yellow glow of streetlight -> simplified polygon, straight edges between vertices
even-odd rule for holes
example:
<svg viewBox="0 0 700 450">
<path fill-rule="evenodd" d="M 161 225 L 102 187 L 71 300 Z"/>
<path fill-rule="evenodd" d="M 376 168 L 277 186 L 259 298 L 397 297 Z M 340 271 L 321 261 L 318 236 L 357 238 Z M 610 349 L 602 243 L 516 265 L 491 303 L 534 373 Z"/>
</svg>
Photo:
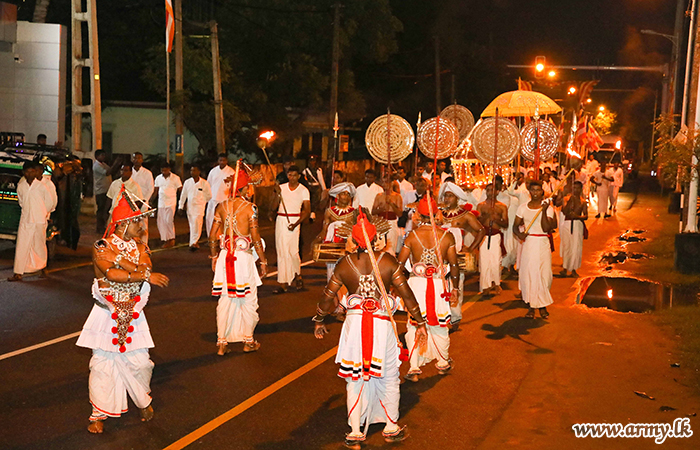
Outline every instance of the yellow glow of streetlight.
<svg viewBox="0 0 700 450">
<path fill-rule="evenodd" d="M 543 72 L 545 68 L 544 64 L 542 63 L 537 63 L 535 67 L 537 72 Z"/>
<path fill-rule="evenodd" d="M 604 110 L 605 112 L 605 106 L 600 105 L 602 106 L 599 107 L 599 111 L 603 112 Z"/>
<path fill-rule="evenodd" d="M 589 105 L 592 101 L 591 97 L 590 99 L 589 97 L 586 101 L 586 103 L 589 103 Z"/>
<path fill-rule="evenodd" d="M 550 70 L 552 71 L 549 71 L 548 75 L 550 78 L 554 78 L 556 76 L 556 72 L 554 70 Z"/>
<path fill-rule="evenodd" d="M 568 91 L 570 95 L 572 95 L 576 93 L 577 89 L 573 86 L 571 86 Z"/>
</svg>

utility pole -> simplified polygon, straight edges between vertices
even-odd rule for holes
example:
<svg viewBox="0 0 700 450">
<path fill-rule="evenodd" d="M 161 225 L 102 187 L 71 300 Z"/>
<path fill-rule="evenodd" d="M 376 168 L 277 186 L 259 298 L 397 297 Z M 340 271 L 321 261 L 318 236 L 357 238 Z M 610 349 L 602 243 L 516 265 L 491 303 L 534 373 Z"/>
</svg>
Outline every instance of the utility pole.
<svg viewBox="0 0 700 450">
<path fill-rule="evenodd" d="M 693 52 L 692 58 L 688 58 L 687 63 L 687 67 L 692 67 L 692 76 L 690 86 L 690 104 L 688 108 L 688 119 L 687 124 L 689 131 L 690 145 L 692 149 L 692 156 L 690 170 L 691 177 L 688 194 L 687 222 L 685 232 L 697 232 L 697 212 L 698 186 L 698 159 L 696 155 L 695 142 L 692 138 L 697 133 L 700 126 L 700 66 L 695 62 L 700 61 L 700 29 L 696 15 L 697 13 L 697 0 L 693 0 L 692 5 L 692 10 L 691 25 L 689 36 L 689 56 L 691 45 Z"/>
<path fill-rule="evenodd" d="M 214 108 L 216 132 L 217 153 L 226 153 L 224 127 L 224 116 L 222 100 L 222 94 L 220 72 L 219 49 L 218 26 L 216 21 L 210 21 L 210 25 L 212 60 L 213 80 L 214 102 Z"/>
<path fill-rule="evenodd" d="M 441 87 L 440 66 L 439 43 L 439 36 L 434 36 L 435 62 L 435 70 L 436 104 L 436 116 L 439 116 L 442 109 L 441 106 Z"/>
<path fill-rule="evenodd" d="M 670 115 L 673 116 L 677 109 L 677 101 L 679 81 L 680 55 L 680 45 L 685 14 L 685 9 L 687 0 L 677 0 L 677 4 L 674 29 L 673 50 L 672 56 L 673 72 L 673 76 L 671 82 L 671 95 L 669 111 Z"/>
<path fill-rule="evenodd" d="M 329 159 L 329 150 L 334 153 L 335 151 L 333 137 L 334 132 L 333 129 L 338 109 L 338 82 L 339 76 L 340 40 L 340 2 L 334 3 L 333 39 L 332 56 L 330 102 L 328 123 L 327 146 L 323 151 L 322 160 L 325 161 Z M 330 159 L 333 160 L 332 156 Z"/>
<path fill-rule="evenodd" d="M 102 148 L 101 98 L 97 24 L 96 9 L 96 0 L 87 0 L 85 11 L 80 0 L 71 0 L 72 12 L 72 138 L 73 143 L 72 148 L 74 152 L 82 153 L 87 157 L 94 155 L 94 151 Z M 92 148 L 87 152 L 82 151 L 82 114 L 90 114 L 92 131 Z M 89 68 L 90 82 L 90 98 L 87 104 L 83 98 L 83 71 L 85 67 Z M 88 41 L 88 58 L 84 57 L 84 52 L 82 40 L 82 24 L 87 23 Z"/>
<path fill-rule="evenodd" d="M 178 105 L 175 111 L 175 124 L 176 128 L 175 145 L 176 171 L 182 177 L 184 176 L 183 169 L 184 146 L 183 137 L 184 133 L 183 118 L 183 108 L 182 106 L 184 86 L 183 79 L 183 47 L 182 24 L 182 0 L 174 0 L 174 13 L 175 31 L 174 35 L 175 55 L 175 89 Z"/>
</svg>

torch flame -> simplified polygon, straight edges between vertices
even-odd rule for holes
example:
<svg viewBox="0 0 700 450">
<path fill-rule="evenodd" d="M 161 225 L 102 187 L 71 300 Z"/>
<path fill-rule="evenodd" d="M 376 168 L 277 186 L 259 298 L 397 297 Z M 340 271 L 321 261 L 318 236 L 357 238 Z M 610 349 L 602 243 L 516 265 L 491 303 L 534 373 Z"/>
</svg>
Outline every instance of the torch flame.
<svg viewBox="0 0 700 450">
<path fill-rule="evenodd" d="M 582 159 L 582 156 L 577 152 L 572 149 L 573 148 L 567 147 L 567 151 L 569 155 L 575 157 L 579 159 Z"/>
<path fill-rule="evenodd" d="M 273 131 L 266 131 L 268 132 L 261 133 L 259 137 L 268 141 L 272 140 L 275 136 L 275 132 Z"/>
<path fill-rule="evenodd" d="M 611 288 L 610 287 L 607 291 L 607 295 L 608 299 L 612 299 L 613 297 L 613 289 Z"/>
</svg>

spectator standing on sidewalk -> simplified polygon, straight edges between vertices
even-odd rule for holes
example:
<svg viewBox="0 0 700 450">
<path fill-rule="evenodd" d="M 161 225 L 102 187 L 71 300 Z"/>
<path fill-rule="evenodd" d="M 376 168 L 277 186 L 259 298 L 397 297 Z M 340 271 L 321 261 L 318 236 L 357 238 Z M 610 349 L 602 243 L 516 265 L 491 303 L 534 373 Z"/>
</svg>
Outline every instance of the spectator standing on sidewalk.
<svg viewBox="0 0 700 450">
<path fill-rule="evenodd" d="M 178 175 L 171 172 L 171 164 L 165 163 L 161 168 L 161 174 L 156 177 L 155 184 L 155 189 L 153 196 L 158 198 L 157 225 L 161 240 L 164 248 L 173 247 L 175 243 L 175 236 L 174 216 L 177 203 L 177 195 L 182 187 L 181 181 Z"/>
<path fill-rule="evenodd" d="M 143 195 L 142 198 L 147 200 L 151 198 L 154 190 L 154 178 L 152 172 L 148 169 L 142 166 L 143 162 L 143 155 L 139 152 L 132 153 L 133 172 L 132 176 L 134 180 L 139 186 Z M 143 232 L 142 239 L 147 245 L 148 241 L 148 217 L 145 217 L 143 221 Z M 143 205 L 143 208 L 148 208 L 148 205 Z"/>
<path fill-rule="evenodd" d="M 193 165 L 190 170 L 191 177 L 185 180 L 182 191 L 179 203 L 179 210 L 183 211 L 187 202 L 187 214 L 190 233 L 189 245 L 191 252 L 199 248 L 198 242 L 201 236 L 204 215 L 207 202 L 212 198 L 212 195 L 209 183 L 204 179 L 200 177 L 200 169 L 197 165 Z"/>
<path fill-rule="evenodd" d="M 106 163 L 106 152 L 100 149 L 95 151 L 95 160 L 93 164 L 93 175 L 94 193 L 97 207 L 96 222 L 96 230 L 99 235 L 104 234 L 109 216 L 109 201 L 107 193 L 112 182 L 111 172 L 112 168 Z"/>
</svg>

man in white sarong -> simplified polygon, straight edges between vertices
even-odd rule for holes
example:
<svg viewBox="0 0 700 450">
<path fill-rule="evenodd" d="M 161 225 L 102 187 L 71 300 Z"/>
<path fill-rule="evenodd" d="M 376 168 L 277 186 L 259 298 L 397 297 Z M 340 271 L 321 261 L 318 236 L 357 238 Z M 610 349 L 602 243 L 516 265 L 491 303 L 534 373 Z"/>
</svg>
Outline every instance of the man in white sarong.
<svg viewBox="0 0 700 450">
<path fill-rule="evenodd" d="M 609 179 L 612 178 L 609 191 L 610 205 L 612 212 L 616 212 L 616 209 L 619 192 L 624 182 L 624 174 L 623 170 L 620 166 L 620 162 L 617 159 L 613 162 L 613 166 L 607 170 L 606 176 L 609 176 Z"/>
<path fill-rule="evenodd" d="M 564 198 L 562 210 L 563 219 L 559 229 L 561 241 L 560 246 L 560 254 L 563 260 L 560 276 L 567 277 L 571 271 L 571 277 L 578 277 L 577 269 L 581 267 L 583 240 L 588 238 L 585 222 L 588 218 L 587 202 L 583 190 L 583 185 L 581 181 L 575 181 L 573 185 L 573 189 L 572 193 Z"/>
<path fill-rule="evenodd" d="M 360 207 L 364 208 L 370 212 L 374 204 L 375 197 L 384 192 L 384 189 L 375 183 L 376 175 L 374 171 L 370 169 L 365 171 L 365 182 L 356 188 L 356 194 L 353 201 L 353 207 L 357 209 Z"/>
<path fill-rule="evenodd" d="M 546 307 L 553 303 L 550 291 L 553 276 L 552 271 L 551 254 L 553 250 L 551 233 L 557 228 L 557 220 L 549 199 L 543 201 L 544 192 L 540 180 L 531 180 L 528 187 L 531 198 L 529 202 L 521 204 L 516 215 L 513 231 L 517 238 L 523 243 L 519 265 L 519 283 L 521 288 L 523 301 L 529 305 L 529 309 L 525 317 L 535 319 L 535 309 L 539 309 L 540 315 L 544 320 L 550 317 Z"/>
<path fill-rule="evenodd" d="M 207 176 L 207 181 L 210 186 L 212 197 L 208 202 L 206 210 L 206 216 L 205 220 L 206 224 L 207 235 L 210 236 L 211 229 L 217 205 L 228 197 L 228 192 L 227 185 L 231 182 L 226 180 L 234 175 L 235 171 L 228 164 L 228 156 L 224 153 L 218 154 L 218 165 L 210 170 Z"/>
<path fill-rule="evenodd" d="M 152 172 L 148 169 L 142 166 L 143 162 L 143 155 L 139 152 L 133 153 L 131 158 L 133 166 L 132 178 L 139 186 L 143 195 L 143 199 L 147 200 L 151 198 L 154 190 L 154 178 Z M 147 243 L 149 238 L 148 231 L 148 219 L 146 218 L 143 222 L 143 233 L 141 237 L 142 240 Z M 141 206 L 143 211 L 147 210 L 149 206 L 145 204 Z"/>
<path fill-rule="evenodd" d="M 190 169 L 190 173 L 191 177 L 184 182 L 179 203 L 178 210 L 182 212 L 186 204 L 189 229 L 190 230 L 189 247 L 192 252 L 200 248 L 198 243 L 201 236 L 206 204 L 212 197 L 210 186 L 208 182 L 200 176 L 200 169 L 197 165 L 193 165 Z"/>
<path fill-rule="evenodd" d="M 106 417 L 119 417 L 128 411 L 127 393 L 139 410 L 142 422 L 153 419 L 154 411 L 151 405 L 150 382 L 154 365 L 149 356 L 149 349 L 154 346 L 143 309 L 148 300 L 152 285 L 167 287 L 169 280 L 165 275 L 151 272 L 152 267 L 149 248 L 137 237 L 141 234 L 142 219 L 153 211 L 141 212 L 128 192 L 123 189 L 118 195 L 120 199 L 112 214 L 112 221 L 107 229 L 106 238 L 98 240 L 94 245 L 92 254 L 95 276 L 92 287 L 93 307 L 75 345 L 92 349 L 92 357 L 90 361 L 89 394 L 92 410 L 88 432 L 102 434 Z"/>
<path fill-rule="evenodd" d="M 395 256 L 397 253 L 397 244 L 399 240 L 399 234 L 398 219 L 403 211 L 403 201 L 400 193 L 395 188 L 399 184 L 389 179 L 385 179 L 382 183 L 383 192 L 379 193 L 375 198 L 371 210 L 372 215 L 376 215 L 385 219 L 390 224 L 391 228 L 385 237 L 386 243 L 385 251 Z"/>
<path fill-rule="evenodd" d="M 43 166 L 39 162 L 28 161 L 23 164 L 23 176 L 17 184 L 17 195 L 21 213 L 17 234 L 13 274 L 7 281 L 22 281 L 23 274 L 41 271 L 44 276 L 47 262 L 46 232 L 50 213 L 55 209 L 56 201 L 52 193 L 42 181 Z"/>
<path fill-rule="evenodd" d="M 455 240 L 455 252 L 460 253 L 465 253 L 465 258 L 476 258 L 475 253 L 485 235 L 485 231 L 469 203 L 467 194 L 455 183 L 447 181 L 441 186 L 438 198 L 441 204 L 446 205 L 440 209 L 444 220 L 442 228 L 452 233 Z M 462 309 L 463 295 L 462 288 L 466 273 L 460 269 L 459 281 L 457 285 L 460 289 L 459 299 L 456 305 L 451 305 L 451 331 L 457 331 L 462 317 Z M 475 264 L 473 270 L 476 270 Z"/>
<path fill-rule="evenodd" d="M 506 255 L 505 238 L 502 230 L 508 227 L 508 210 L 506 205 L 495 198 L 496 193 L 493 184 L 488 184 L 485 189 L 486 193 L 486 200 L 478 205 L 479 220 L 484 227 L 487 237 L 483 240 L 479 251 L 480 293 L 487 295 L 499 295 L 502 291 L 500 286 L 501 280 L 501 258 Z"/>
<path fill-rule="evenodd" d="M 214 274 L 212 295 L 219 298 L 217 308 L 217 339 L 218 355 L 222 356 L 229 352 L 228 343 L 244 342 L 243 352 L 254 352 L 260 348 L 260 343 L 253 338 L 254 330 L 259 320 L 257 290 L 267 272 L 267 262 L 258 226 L 258 211 L 256 205 L 250 202 L 252 191 L 250 176 L 246 169 L 240 168 L 232 183 L 236 183 L 234 195 L 219 204 L 213 221 L 209 243 Z M 260 275 L 258 275 L 255 262 L 260 259 Z"/>
<path fill-rule="evenodd" d="M 402 442 L 408 435 L 404 428 L 398 425 L 400 392 L 400 346 L 392 317 L 398 305 L 398 300 L 392 297 L 384 298 L 379 287 L 381 282 L 387 292 L 393 286 L 416 324 L 414 335 L 419 349 L 426 345 L 425 319 L 403 274 L 403 267 L 389 254 L 372 250 L 379 267 L 373 268 L 368 251 L 376 237 L 376 227 L 361 213 L 352 231 L 352 241 L 361 250 L 347 255 L 340 259 L 317 307 L 314 334 L 317 339 L 322 339 L 329 330 L 323 325 L 324 317 L 335 309 L 335 297 L 343 285 L 354 294 L 342 297 L 341 304 L 347 308 L 347 316 L 343 325 L 335 361 L 340 365 L 338 375 L 346 380 L 348 423 L 352 430 L 345 438 L 345 447 L 360 450 L 360 443 L 365 440 L 370 426 L 375 423 L 385 424 L 382 435 L 387 443 Z"/>
<path fill-rule="evenodd" d="M 433 199 L 426 196 L 418 203 L 417 212 L 420 216 L 420 223 L 406 238 L 398 259 L 402 265 L 411 257 L 413 264 L 408 283 L 416 297 L 425 321 L 427 321 L 428 341 L 426 347 L 416 348 L 416 325 L 411 319 L 407 324 L 406 342 L 410 357 L 410 368 L 404 379 L 417 383 L 421 371 L 420 367 L 435 359 L 438 373 L 445 376 L 452 367 L 452 361 L 449 356 L 449 329 L 451 322 L 451 306 L 456 306 L 458 301 L 458 287 L 459 271 L 454 238 L 452 234 L 440 228 L 432 229 L 430 218 L 431 208 L 433 214 L 437 212 L 437 205 Z M 428 201 L 433 202 L 430 209 Z"/>
<path fill-rule="evenodd" d="M 182 183 L 178 175 L 171 172 L 171 164 L 165 163 L 161 168 L 161 174 L 156 177 L 155 184 L 155 190 L 153 194 L 158 200 L 157 226 L 160 235 L 160 239 L 164 248 L 173 247 L 175 243 L 176 234 L 174 222 L 174 217 L 177 204 L 177 195 L 182 187 Z"/>
<path fill-rule="evenodd" d="M 595 218 L 600 218 L 602 213 L 605 218 L 609 218 L 608 207 L 611 186 L 610 185 L 613 180 L 612 173 L 608 171 L 607 164 L 603 163 L 591 178 L 591 183 L 596 186 L 597 200 L 597 213 Z"/>
<path fill-rule="evenodd" d="M 310 194 L 307 188 L 299 183 L 300 171 L 298 166 L 292 164 L 287 171 L 288 182 L 281 185 L 276 185 L 275 190 L 277 194 L 276 201 L 272 208 L 278 208 L 276 221 L 275 236 L 278 274 L 277 279 L 280 286 L 273 291 L 277 295 L 285 292 L 294 281 L 298 290 L 302 290 L 304 286 L 301 274 L 301 264 L 299 252 L 300 224 L 310 216 Z"/>
</svg>

